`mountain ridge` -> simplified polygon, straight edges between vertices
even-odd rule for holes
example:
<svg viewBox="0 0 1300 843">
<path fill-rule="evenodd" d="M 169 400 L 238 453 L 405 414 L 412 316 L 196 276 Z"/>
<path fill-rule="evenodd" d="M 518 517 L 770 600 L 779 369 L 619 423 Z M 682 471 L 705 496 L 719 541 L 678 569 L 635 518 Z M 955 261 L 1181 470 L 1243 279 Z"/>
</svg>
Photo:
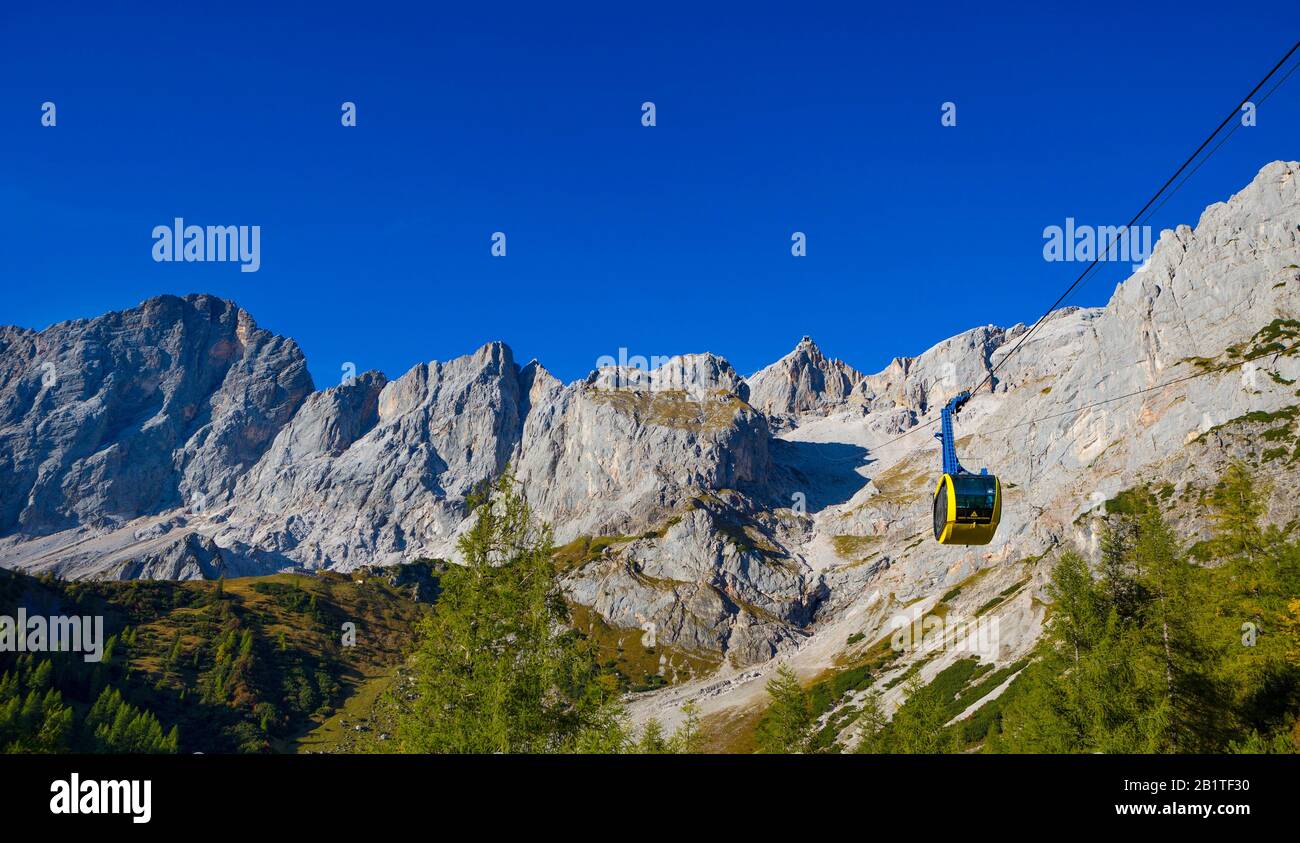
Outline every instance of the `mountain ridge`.
<svg viewBox="0 0 1300 843">
<path fill-rule="evenodd" d="M 1063 544 L 1094 545 L 1086 514 L 1198 435 L 1252 412 L 1271 412 L 1295 402 L 1296 359 L 1282 352 L 1246 387 L 1236 371 L 1155 391 L 1138 403 L 1105 404 L 1115 396 L 1149 388 L 1273 331 L 1289 338 L 1298 307 L 1297 163 L 1274 162 L 1231 199 L 1208 207 L 1197 225 L 1163 231 L 1151 259 L 1101 307 L 1055 311 L 1009 360 L 1028 327 L 976 326 L 868 375 L 826 355 L 806 336 L 790 353 L 746 378 L 714 353 L 677 355 L 654 371 L 606 365 L 566 385 L 535 360 L 520 367 L 507 344 L 495 340 L 453 360 L 418 363 L 397 379 L 369 371 L 344 383 L 317 390 L 296 342 L 263 330 L 237 305 L 205 295 L 151 298 L 137 308 L 33 331 L 0 329 L 0 565 L 74 578 L 205 577 L 323 568 L 342 570 L 435 556 L 455 560 L 457 536 L 467 527 L 471 491 L 510 467 L 538 516 L 554 524 L 559 544 L 604 536 L 601 549 L 578 558 L 563 580 L 567 596 L 614 626 L 649 629 L 665 645 L 722 658 L 722 675 L 812 649 L 874 590 L 889 588 L 897 600 L 922 598 L 977 571 Z M 981 381 L 996 368 L 992 389 L 975 397 L 962 416 L 959 445 L 970 464 L 988 465 L 1008 480 L 1003 527 L 989 548 L 943 548 L 927 544 L 928 486 L 937 458 L 929 435 L 903 436 L 935 419 L 936 409 L 954 393 Z M 1004 654 L 1015 657 L 1035 626 L 1030 612 Z M 44 362 L 54 363 L 54 383 L 44 383 Z"/>
</svg>

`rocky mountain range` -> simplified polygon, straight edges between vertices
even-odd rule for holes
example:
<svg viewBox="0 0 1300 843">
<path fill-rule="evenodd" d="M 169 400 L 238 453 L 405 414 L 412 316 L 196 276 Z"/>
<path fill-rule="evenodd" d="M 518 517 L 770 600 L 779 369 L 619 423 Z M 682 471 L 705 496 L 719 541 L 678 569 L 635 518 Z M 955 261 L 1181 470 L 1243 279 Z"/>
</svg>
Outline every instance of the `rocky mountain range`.
<svg viewBox="0 0 1300 843">
<path fill-rule="evenodd" d="M 394 381 L 371 371 L 338 386 L 316 390 L 297 344 L 262 329 L 236 304 L 206 295 L 156 297 L 132 309 L 44 329 L 0 328 L 0 566 L 70 578 L 205 578 L 455 557 L 455 538 L 467 526 L 472 493 L 510 467 L 539 516 L 554 525 L 557 543 L 575 548 L 564 583 L 569 598 L 612 628 L 641 628 L 657 646 L 664 672 L 678 683 L 638 705 L 658 713 L 692 697 L 714 713 L 744 705 L 777 655 L 810 676 L 843 659 L 851 637 L 871 643 L 901 609 L 925 608 L 958 583 L 970 583 L 949 611 L 969 609 L 1002 593 L 999 662 L 1023 656 L 1042 624 L 1041 574 L 1025 565 L 1059 544 L 1094 549 L 1092 516 L 1123 490 L 1144 482 L 1167 482 L 1175 499 L 1195 494 L 1227 460 L 1252 454 L 1265 473 L 1295 478 L 1291 451 L 1264 458 L 1249 425 L 1300 402 L 1300 163 L 1273 162 L 1239 193 L 1206 209 L 1196 226 L 1163 231 L 1151 258 L 1100 308 L 1062 308 L 1025 341 L 1026 325 L 976 327 L 870 375 L 826 357 L 807 336 L 787 356 L 746 378 L 713 353 L 680 355 L 652 372 L 610 366 L 566 385 L 535 361 L 521 365 L 500 341 L 446 362 L 421 363 Z M 1005 482 L 1004 523 L 989 547 L 939 547 L 930 538 L 930 492 L 939 462 L 932 431 L 941 404 L 996 368 L 992 389 L 978 393 L 959 418 L 960 450 L 968 466 L 989 465 Z M 1292 484 L 1277 483 L 1271 517 L 1283 521 L 1297 515 Z"/>
</svg>

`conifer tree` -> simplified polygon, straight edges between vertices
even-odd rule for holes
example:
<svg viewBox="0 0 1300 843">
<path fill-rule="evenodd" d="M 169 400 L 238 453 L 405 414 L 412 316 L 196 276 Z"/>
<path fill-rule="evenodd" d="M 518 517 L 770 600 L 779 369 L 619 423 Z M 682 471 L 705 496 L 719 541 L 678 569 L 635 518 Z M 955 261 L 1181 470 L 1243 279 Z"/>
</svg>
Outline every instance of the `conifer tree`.
<svg viewBox="0 0 1300 843">
<path fill-rule="evenodd" d="M 807 749 L 813 720 L 810 701 L 807 693 L 802 687 L 792 669 L 784 662 L 777 667 L 774 677 L 767 682 L 767 689 L 771 702 L 756 732 L 757 743 L 760 751 L 766 753 L 801 753 Z"/>
<path fill-rule="evenodd" d="M 929 754 L 945 752 L 952 748 L 952 738 L 943 730 L 948 719 L 945 703 L 939 691 L 933 685 L 926 685 L 914 675 L 903 687 L 907 698 L 895 713 L 891 726 L 890 747 L 892 751 L 909 754 Z"/>
<path fill-rule="evenodd" d="M 669 752 L 669 741 L 660 722 L 656 719 L 651 719 L 645 724 L 640 738 L 635 747 L 635 752 L 642 754 L 665 754 Z"/>
<path fill-rule="evenodd" d="M 888 724 L 888 719 L 884 712 L 880 692 L 871 687 L 864 695 L 860 713 L 857 719 L 860 730 L 860 737 L 855 751 L 859 753 L 879 753 L 888 751 L 886 743 L 883 739 L 885 730 Z"/>
<path fill-rule="evenodd" d="M 670 747 L 673 752 L 684 754 L 698 754 L 704 752 L 704 739 L 702 731 L 698 705 L 693 701 L 689 701 L 682 706 L 683 721 L 674 732 L 670 742 Z"/>
<path fill-rule="evenodd" d="M 568 626 L 568 611 L 556 583 L 550 527 L 539 524 L 508 473 L 497 482 L 494 496 L 477 507 L 473 524 L 457 544 L 464 564 L 447 572 L 435 610 L 421 625 L 415 659 L 415 699 L 401 714 L 398 733 L 403 750 L 415 752 L 566 752 L 622 745 L 614 684 L 602 678 L 589 645 Z"/>
</svg>

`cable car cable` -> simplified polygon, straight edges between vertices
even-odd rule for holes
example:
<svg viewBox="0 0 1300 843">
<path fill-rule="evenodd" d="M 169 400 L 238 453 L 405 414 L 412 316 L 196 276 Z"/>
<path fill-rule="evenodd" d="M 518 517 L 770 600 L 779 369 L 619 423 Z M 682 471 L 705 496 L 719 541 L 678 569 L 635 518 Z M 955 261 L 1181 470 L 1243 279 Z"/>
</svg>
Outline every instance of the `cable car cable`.
<svg viewBox="0 0 1300 843">
<path fill-rule="evenodd" d="M 1169 194 L 1147 214 L 1144 223 L 1167 203 L 1170 199 L 1218 150 L 1243 124 L 1237 121 L 1232 127 L 1216 145 L 1210 150 Z M 1255 105 L 1258 107 L 1268 100 L 1275 91 L 1291 77 L 1300 66 L 1299 60 L 1263 95 Z"/>
<path fill-rule="evenodd" d="M 1180 182 L 1161 199 L 1159 203 L 1150 209 L 1139 222 L 1139 225 L 1146 224 L 1191 178 L 1227 141 L 1244 124 L 1239 121 L 1233 124 L 1227 133 L 1196 164 L 1189 172 L 1185 174 Z M 1291 77 L 1300 66 L 1299 60 L 1266 92 L 1255 104 L 1258 107 L 1267 101 L 1275 91 Z M 1091 268 L 1085 275 L 1091 276 L 1084 279 L 1074 291 L 1076 293 L 1092 279 L 1096 273 L 1091 271 L 1100 267 L 1098 263 L 1098 267 Z M 1114 244 L 1111 242 L 1101 254 L 1107 254 Z"/>
<path fill-rule="evenodd" d="M 1245 105 L 1291 57 L 1300 47 L 1300 41 L 1296 41 L 1291 48 L 1236 106 L 1135 215 L 1124 229 L 1131 229 L 1160 197 L 1214 139 L 1239 113 Z M 1117 238 L 1111 238 L 1107 245 L 1080 275 L 1019 340 L 999 362 L 991 367 L 985 378 L 969 393 L 973 395 L 991 381 L 999 368 L 1006 363 L 1060 305 L 1084 280 L 1088 273 L 1099 264 L 1102 255 L 1109 253 L 1115 244 Z"/>
<path fill-rule="evenodd" d="M 1013 430 L 1036 423 L 1075 414 L 1091 408 L 1137 396 L 1201 377 L 1237 368 L 1249 362 L 1266 357 L 1286 354 L 1300 349 L 1300 342 L 1283 349 L 1275 349 L 1248 357 L 1232 363 L 1183 376 L 1114 397 L 1103 399 L 1061 412 L 1039 417 L 1008 426 L 985 431 L 976 431 L 971 435 L 986 435 Z"/>
<path fill-rule="evenodd" d="M 1125 229 L 1130 228 L 1141 220 L 1144 214 L 1149 218 L 1211 157 L 1236 130 L 1235 126 L 1187 175 L 1158 205 L 1152 206 L 1168 188 L 1254 96 L 1292 56 L 1300 47 L 1298 40 L 1291 48 L 1254 87 L 1147 202 Z M 992 367 L 981 382 L 969 392 L 973 395 L 990 382 L 998 370 L 1018 351 L 1021 346 L 1089 275 L 1100 266 L 1100 257 L 1094 259 L 1056 301 L 1016 343 L 1008 353 Z M 916 432 L 932 427 L 939 422 L 938 418 L 916 426 L 876 446 L 873 450 L 880 450 Z M 1298 62 L 1267 92 L 1260 102 L 1264 101 L 1300 67 Z M 1116 242 L 1112 237 L 1099 255 L 1108 254 Z M 1112 400 L 1133 396 L 1127 395 Z"/>
</svg>

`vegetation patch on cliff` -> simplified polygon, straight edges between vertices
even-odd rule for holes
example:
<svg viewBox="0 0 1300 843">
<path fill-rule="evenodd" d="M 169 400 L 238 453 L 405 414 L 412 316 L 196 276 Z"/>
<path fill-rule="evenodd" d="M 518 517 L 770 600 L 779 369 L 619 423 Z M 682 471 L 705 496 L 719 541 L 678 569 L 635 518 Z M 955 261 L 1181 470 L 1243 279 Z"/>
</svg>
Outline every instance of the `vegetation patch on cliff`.
<svg viewBox="0 0 1300 843">
<path fill-rule="evenodd" d="M 723 430 L 731 426 L 738 412 L 753 411 L 751 407 L 735 394 L 722 390 L 714 390 L 701 398 L 681 390 L 591 389 L 586 394 L 591 400 L 611 406 L 636 419 L 639 423 L 686 430 L 704 431 Z"/>
</svg>

